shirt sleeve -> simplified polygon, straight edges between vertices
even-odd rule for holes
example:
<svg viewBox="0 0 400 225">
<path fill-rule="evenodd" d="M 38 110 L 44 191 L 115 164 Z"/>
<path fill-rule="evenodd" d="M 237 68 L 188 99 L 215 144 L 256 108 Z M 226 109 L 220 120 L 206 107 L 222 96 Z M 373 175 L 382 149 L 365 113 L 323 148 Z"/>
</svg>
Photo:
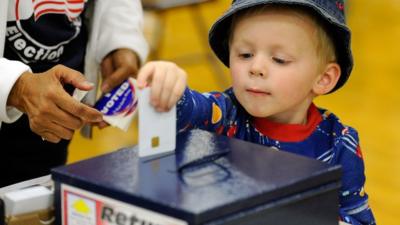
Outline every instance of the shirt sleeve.
<svg viewBox="0 0 400 225">
<path fill-rule="evenodd" d="M 336 162 L 342 166 L 342 186 L 339 192 L 339 212 L 341 220 L 347 223 L 355 225 L 370 225 L 375 224 L 375 220 L 368 202 L 368 196 L 365 192 L 364 188 L 365 180 L 363 156 L 360 148 L 358 135 L 356 130 L 350 127 L 344 127 L 341 133 L 342 133 L 337 140 L 336 147 Z"/>
<path fill-rule="evenodd" d="M 98 14 L 95 18 L 101 21 L 97 21 L 100 25 L 97 40 L 97 46 L 101 46 L 96 49 L 96 58 L 97 62 L 101 62 L 104 57 L 109 53 L 114 50 L 122 48 L 127 48 L 133 50 L 138 56 L 142 65 L 144 63 L 148 54 L 149 48 L 143 32 L 143 8 L 140 0 L 118 0 L 114 1 L 106 0 L 99 0 L 95 2 L 94 14 Z"/>
<path fill-rule="evenodd" d="M 230 120 L 236 116 L 236 109 L 229 95 L 219 92 L 200 93 L 186 88 L 184 94 L 177 104 L 177 126 L 178 132 L 180 132 L 196 128 L 221 133 L 228 124 Z"/>
<path fill-rule="evenodd" d="M 21 62 L 9 60 L 5 58 L 0 58 L 0 123 L 3 122 L 10 123 L 16 121 L 23 113 L 13 107 L 7 106 L 7 101 L 11 90 L 15 83 L 22 73 L 26 71 L 30 71 L 29 67 Z"/>
</svg>

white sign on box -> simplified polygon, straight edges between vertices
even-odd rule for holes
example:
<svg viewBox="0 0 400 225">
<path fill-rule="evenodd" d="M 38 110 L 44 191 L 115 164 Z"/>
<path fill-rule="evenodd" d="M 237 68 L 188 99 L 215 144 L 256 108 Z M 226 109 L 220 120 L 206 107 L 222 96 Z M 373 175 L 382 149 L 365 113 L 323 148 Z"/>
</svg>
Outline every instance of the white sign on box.
<svg viewBox="0 0 400 225">
<path fill-rule="evenodd" d="M 185 221 L 175 218 L 147 209 L 133 205 L 114 199 L 78 188 L 64 184 L 61 184 L 61 220 L 63 225 L 105 225 L 138 224 L 179 225 L 188 225 Z"/>
<path fill-rule="evenodd" d="M 138 109 L 139 111 L 139 156 L 149 158 L 158 156 L 162 154 L 166 154 L 174 151 L 176 142 L 176 105 L 170 111 L 166 112 L 157 112 L 154 108 L 150 103 L 150 88 L 145 88 L 139 91 Z"/>
</svg>

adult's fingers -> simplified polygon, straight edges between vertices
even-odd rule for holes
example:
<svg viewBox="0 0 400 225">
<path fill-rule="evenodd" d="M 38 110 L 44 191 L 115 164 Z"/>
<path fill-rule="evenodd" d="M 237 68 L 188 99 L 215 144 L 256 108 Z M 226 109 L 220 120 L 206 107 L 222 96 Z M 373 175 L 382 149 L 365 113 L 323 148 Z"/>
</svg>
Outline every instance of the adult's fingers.
<svg viewBox="0 0 400 225">
<path fill-rule="evenodd" d="M 101 70 L 103 78 L 109 76 L 115 70 L 113 64 L 112 55 L 109 55 L 105 57 L 101 63 Z"/>
<path fill-rule="evenodd" d="M 67 140 L 72 138 L 74 131 L 75 130 L 68 129 L 59 124 L 46 120 L 45 120 L 40 123 L 35 123 L 37 122 L 30 123 L 31 130 L 33 131 L 42 137 L 42 138 L 54 143 L 56 143 L 60 141 L 60 139 L 67 139 Z"/>
<path fill-rule="evenodd" d="M 97 128 L 102 129 L 106 127 L 111 126 L 109 124 L 104 121 L 97 123 L 96 123 L 92 125 L 99 127 Z"/>
<path fill-rule="evenodd" d="M 102 82 L 101 91 L 104 93 L 111 91 L 114 86 L 109 86 L 113 84 L 110 84 L 108 83 L 107 78 L 108 78 L 112 75 L 115 70 L 115 66 L 114 66 L 112 54 L 106 56 L 102 62 L 101 65 L 102 76 L 103 80 Z"/>
<path fill-rule="evenodd" d="M 74 130 L 68 129 L 59 124 L 52 122 L 54 123 L 49 123 L 44 132 L 44 136 L 45 135 L 50 133 L 57 137 L 62 139 L 69 140 L 71 139 L 74 133 Z M 46 139 L 49 137 L 45 136 L 44 138 Z"/>
<path fill-rule="evenodd" d="M 61 138 L 60 138 L 52 133 L 50 132 L 44 132 L 41 137 L 43 141 L 47 141 L 52 143 L 56 143 L 60 142 Z"/>
<path fill-rule="evenodd" d="M 104 92 L 109 92 L 115 87 L 120 84 L 130 76 L 134 76 L 136 77 L 138 69 L 139 63 L 138 58 L 135 52 L 129 49 L 120 48 L 108 54 L 104 59 L 102 63 L 103 83 L 101 89 Z"/>
<path fill-rule="evenodd" d="M 78 101 L 74 99 L 64 91 L 60 91 L 56 98 L 58 99 L 54 99 L 54 101 L 57 106 L 64 111 L 75 116 L 79 118 L 85 123 L 93 123 L 102 121 L 102 116 L 101 112 Z"/>
<path fill-rule="evenodd" d="M 79 89 L 87 91 L 92 89 L 94 87 L 93 83 L 90 82 L 86 80 L 86 79 L 81 73 L 77 71 L 61 65 L 56 66 L 51 69 L 54 70 L 54 73 L 61 82 L 70 84 Z"/>
<path fill-rule="evenodd" d="M 124 67 L 120 67 L 111 74 L 109 76 L 105 77 L 104 78 L 101 88 L 102 92 L 105 93 L 109 92 L 115 87 L 119 85 L 128 78 L 130 74 L 129 73 L 128 68 Z"/>
<path fill-rule="evenodd" d="M 64 110 L 60 109 L 57 107 L 54 108 L 52 112 L 48 117 L 49 120 L 61 125 L 68 129 L 75 130 L 80 128 L 84 125 L 82 120 L 79 117 L 66 112 Z"/>
<path fill-rule="evenodd" d="M 79 102 L 74 99 L 68 94 L 63 90 L 58 90 L 58 93 L 56 99 L 54 99 L 55 104 L 61 109 L 79 118 L 84 122 L 98 122 L 102 120 L 102 114 L 94 108 L 90 107 Z M 53 67 L 54 73 L 58 78 L 62 82 L 71 84 L 77 88 L 83 90 L 89 90 L 94 87 L 92 83 L 88 82 L 85 78 L 81 73 L 77 71 L 61 65 Z"/>
</svg>

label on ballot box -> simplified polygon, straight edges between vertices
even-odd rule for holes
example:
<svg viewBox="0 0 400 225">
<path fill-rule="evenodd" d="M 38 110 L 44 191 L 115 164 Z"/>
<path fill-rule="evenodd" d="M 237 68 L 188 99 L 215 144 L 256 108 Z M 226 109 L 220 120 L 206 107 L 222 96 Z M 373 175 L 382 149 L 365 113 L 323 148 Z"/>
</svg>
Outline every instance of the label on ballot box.
<svg viewBox="0 0 400 225">
<path fill-rule="evenodd" d="M 120 225 L 167 225 L 187 225 L 187 223 L 168 216 L 126 203 L 100 195 L 87 191 L 67 185 L 61 185 L 62 199 L 62 220 L 64 225 Z"/>
</svg>

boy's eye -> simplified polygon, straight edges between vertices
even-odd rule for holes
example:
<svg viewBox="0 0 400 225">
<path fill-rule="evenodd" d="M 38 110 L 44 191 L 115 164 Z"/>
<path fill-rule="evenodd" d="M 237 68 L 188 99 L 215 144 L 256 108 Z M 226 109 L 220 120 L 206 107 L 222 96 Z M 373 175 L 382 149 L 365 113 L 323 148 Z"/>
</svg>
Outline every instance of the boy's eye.
<svg viewBox="0 0 400 225">
<path fill-rule="evenodd" d="M 253 54 L 251 53 L 240 53 L 239 56 L 241 58 L 249 58 L 253 56 Z"/>
<path fill-rule="evenodd" d="M 279 64 L 285 64 L 289 61 L 286 61 L 286 60 L 276 57 L 271 58 L 274 59 L 272 60 Z"/>
</svg>

